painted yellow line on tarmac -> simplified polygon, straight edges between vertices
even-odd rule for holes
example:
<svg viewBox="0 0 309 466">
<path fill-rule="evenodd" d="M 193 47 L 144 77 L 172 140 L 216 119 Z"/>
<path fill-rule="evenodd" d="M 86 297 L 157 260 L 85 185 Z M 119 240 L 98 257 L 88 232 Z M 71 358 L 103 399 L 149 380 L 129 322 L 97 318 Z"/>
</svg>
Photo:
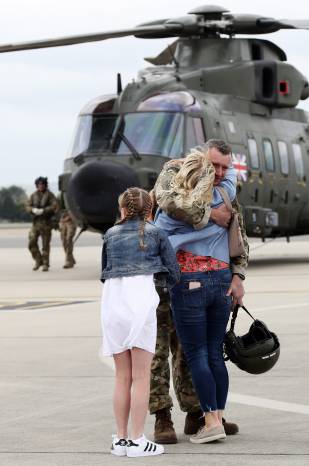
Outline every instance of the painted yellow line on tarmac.
<svg viewBox="0 0 309 466">
<path fill-rule="evenodd" d="M 25 311 L 30 310 L 45 309 L 62 306 L 69 305 L 78 304 L 82 304 L 92 302 L 92 300 L 51 300 L 45 301 L 47 300 L 37 301 L 17 301 L 0 301 L 0 311 Z"/>
<path fill-rule="evenodd" d="M 228 394 L 228 402 L 236 403 L 251 406 L 263 408 L 300 414 L 309 415 L 309 405 L 305 405 L 293 403 L 284 402 L 271 399 L 263 398 L 252 396 L 244 395 L 232 392 Z"/>
<path fill-rule="evenodd" d="M 305 405 L 293 403 L 284 402 L 271 399 L 262 398 L 253 396 L 243 395 L 238 393 L 230 392 L 228 395 L 228 402 L 263 408 L 300 414 L 309 415 L 309 405 Z M 112 369 L 114 369 L 114 365 L 113 358 L 109 357 L 101 356 L 100 358 L 103 364 Z M 176 398 L 172 391 L 171 396 L 177 405 Z"/>
<path fill-rule="evenodd" d="M 292 309 L 294 310 L 296 308 L 308 307 L 309 309 L 309 301 L 301 303 L 293 303 L 281 305 L 275 305 L 266 307 L 256 308 L 253 309 L 253 312 L 262 311 L 286 309 Z"/>
</svg>

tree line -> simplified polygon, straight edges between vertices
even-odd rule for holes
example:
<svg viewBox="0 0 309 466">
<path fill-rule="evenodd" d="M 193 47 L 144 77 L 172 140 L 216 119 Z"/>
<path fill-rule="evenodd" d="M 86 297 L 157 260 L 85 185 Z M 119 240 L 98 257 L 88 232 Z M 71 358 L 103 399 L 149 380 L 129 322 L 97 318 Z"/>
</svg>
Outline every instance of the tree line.
<svg viewBox="0 0 309 466">
<path fill-rule="evenodd" d="M 0 221 L 19 222 L 27 222 L 31 220 L 30 215 L 26 212 L 25 207 L 27 195 L 24 189 L 18 186 L 13 185 L 7 188 L 0 188 Z"/>
</svg>

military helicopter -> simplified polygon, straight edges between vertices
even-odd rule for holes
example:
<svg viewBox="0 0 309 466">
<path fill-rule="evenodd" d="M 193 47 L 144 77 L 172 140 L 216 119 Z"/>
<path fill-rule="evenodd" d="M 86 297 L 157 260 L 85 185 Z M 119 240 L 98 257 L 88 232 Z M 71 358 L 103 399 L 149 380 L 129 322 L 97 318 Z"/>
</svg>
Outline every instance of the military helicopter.
<svg viewBox="0 0 309 466">
<path fill-rule="evenodd" d="M 267 34 L 283 29 L 309 29 L 309 20 L 279 20 L 262 16 L 234 14 L 219 6 L 205 5 L 192 10 L 184 17 L 151 21 L 129 29 L 0 46 L 0 53 L 77 44 L 134 35 L 138 39 L 176 38 L 173 43 L 155 57 L 145 59 L 154 66 L 139 71 L 137 78 L 123 89 L 119 73 L 117 77 L 117 93 L 96 97 L 81 110 L 69 158 L 65 159 L 63 172 L 59 178 L 59 188 L 63 194 L 66 204 L 82 228 L 105 232 L 115 221 L 118 212 L 117 197 L 125 188 L 135 185 L 151 190 L 164 163 L 171 158 L 183 157 L 189 149 L 211 138 L 222 138 L 232 145 L 234 166 L 238 175 L 238 195 L 243 208 L 248 235 L 260 238 L 309 234 L 309 113 L 296 108 L 299 101 L 309 98 L 309 81 L 295 68 L 286 62 L 287 58 L 284 51 L 268 40 L 253 38 L 236 38 L 235 35 Z"/>
</svg>

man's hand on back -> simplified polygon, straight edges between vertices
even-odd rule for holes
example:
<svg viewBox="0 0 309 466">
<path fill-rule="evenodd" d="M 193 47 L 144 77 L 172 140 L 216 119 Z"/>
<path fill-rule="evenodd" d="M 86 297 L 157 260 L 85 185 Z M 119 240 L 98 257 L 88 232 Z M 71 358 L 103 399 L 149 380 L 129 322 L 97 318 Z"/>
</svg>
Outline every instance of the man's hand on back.
<svg viewBox="0 0 309 466">
<path fill-rule="evenodd" d="M 215 223 L 220 226 L 226 228 L 228 228 L 229 224 L 231 220 L 231 213 L 227 208 L 225 204 L 222 204 L 220 207 L 216 208 L 212 208 L 211 211 L 210 219 Z"/>
</svg>

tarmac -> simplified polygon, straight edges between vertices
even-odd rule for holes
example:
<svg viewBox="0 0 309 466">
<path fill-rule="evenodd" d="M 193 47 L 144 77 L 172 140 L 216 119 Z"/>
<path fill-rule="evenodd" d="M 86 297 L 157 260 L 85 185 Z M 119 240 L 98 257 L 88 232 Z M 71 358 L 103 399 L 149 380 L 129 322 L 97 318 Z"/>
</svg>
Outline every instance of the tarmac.
<svg viewBox="0 0 309 466">
<path fill-rule="evenodd" d="M 264 321 L 280 337 L 281 353 L 278 364 L 268 373 L 256 376 L 245 373 L 229 363 L 230 381 L 230 394 L 225 418 L 239 424 L 240 433 L 220 442 L 204 445 L 193 445 L 183 433 L 185 415 L 179 409 L 176 401 L 172 414 L 179 440 L 179 444 L 166 446 L 166 453 L 158 457 L 135 459 L 113 457 L 110 453 L 111 436 L 115 430 L 112 410 L 113 366 L 111 358 L 100 360 L 98 354 L 101 342 L 100 317 L 100 264 L 101 242 L 100 234 L 85 233 L 78 242 L 75 251 L 77 266 L 73 269 L 63 270 L 64 255 L 58 238 L 53 240 L 50 272 L 32 271 L 32 261 L 27 248 L 27 226 L 1 225 L 0 230 L 0 358 L 1 362 L 0 385 L 0 466 L 7 466 L 90 466 L 139 464 L 149 465 L 270 466 L 309 466 L 309 343 L 309 237 L 293 239 L 290 244 L 278 240 L 264 244 L 255 240 L 251 242 L 251 259 L 245 284 L 246 288 L 245 304 L 254 316 Z M 244 314 L 238 318 L 236 331 L 244 334 L 252 321 Z M 148 415 L 145 434 L 152 436 L 154 418 Z"/>
</svg>

